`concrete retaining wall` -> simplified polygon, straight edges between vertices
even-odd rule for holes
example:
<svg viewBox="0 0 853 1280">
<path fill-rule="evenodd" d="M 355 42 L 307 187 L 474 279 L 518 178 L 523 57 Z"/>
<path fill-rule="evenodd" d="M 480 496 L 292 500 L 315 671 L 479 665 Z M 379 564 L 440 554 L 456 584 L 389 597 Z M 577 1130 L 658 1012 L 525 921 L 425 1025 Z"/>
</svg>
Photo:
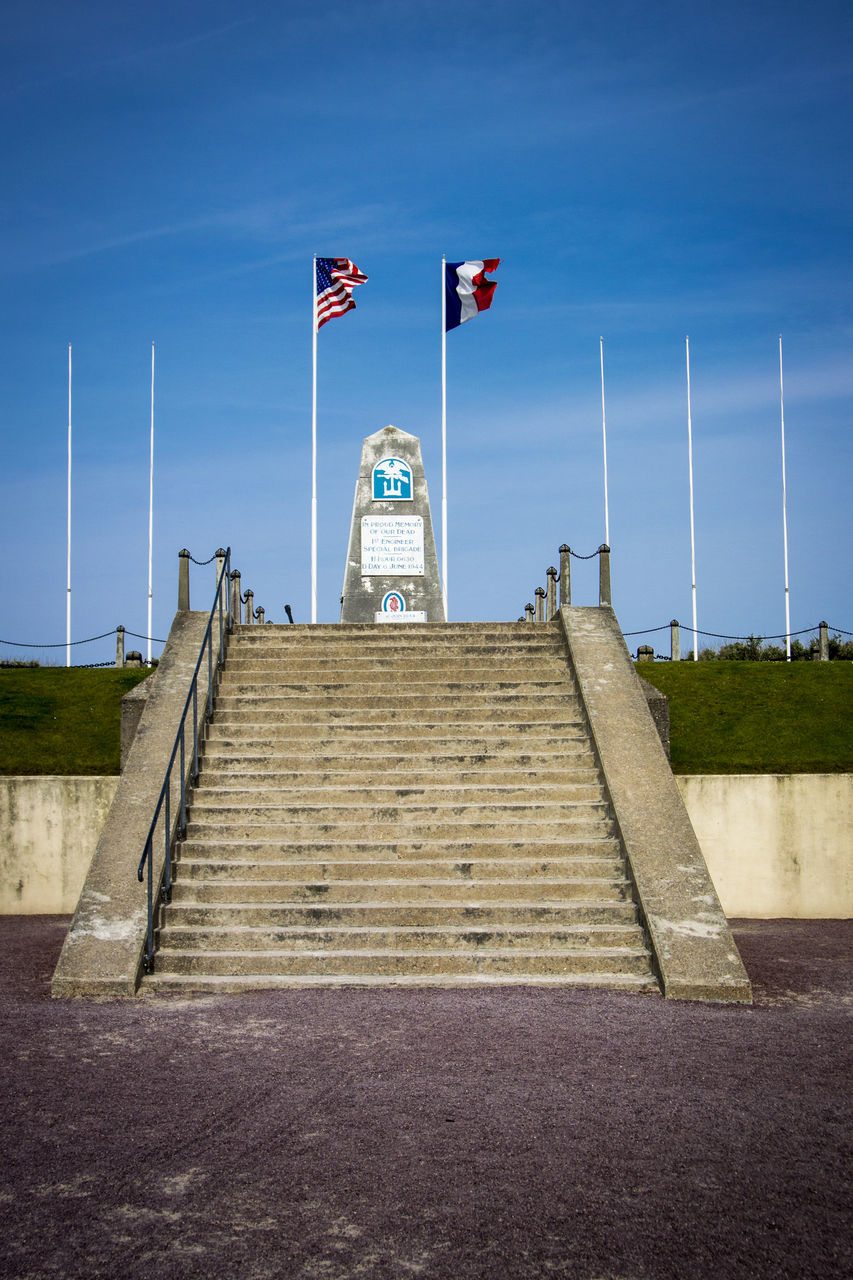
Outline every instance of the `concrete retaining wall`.
<svg viewBox="0 0 853 1280">
<path fill-rule="evenodd" d="M 722 905 L 729 917 L 776 918 L 853 918 L 853 774 L 793 775 L 693 775 L 676 777 Z"/>
<path fill-rule="evenodd" d="M 90 861 L 119 781 L 117 776 L 85 777 L 0 777 L 0 914 L 72 913 L 76 906 Z"/>
<path fill-rule="evenodd" d="M 853 918 L 853 774 L 828 775 L 679 775 L 677 781 L 723 906 L 728 916 L 762 918 Z M 0 914 L 73 913 L 92 855 L 118 783 L 118 777 L 0 777 Z"/>
</svg>

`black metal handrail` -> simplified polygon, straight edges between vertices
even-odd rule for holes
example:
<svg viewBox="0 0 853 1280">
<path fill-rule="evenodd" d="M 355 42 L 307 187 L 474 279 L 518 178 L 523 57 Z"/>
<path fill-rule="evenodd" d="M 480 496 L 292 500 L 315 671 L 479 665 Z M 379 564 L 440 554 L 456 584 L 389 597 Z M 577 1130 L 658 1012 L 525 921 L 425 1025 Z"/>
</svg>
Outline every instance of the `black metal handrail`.
<svg viewBox="0 0 853 1280">
<path fill-rule="evenodd" d="M 172 836 L 171 810 L 172 772 L 176 758 L 180 756 L 180 809 L 176 835 L 179 840 L 185 837 L 187 824 L 186 784 L 187 780 L 185 732 L 187 717 L 192 706 L 193 734 L 191 783 L 197 782 L 199 774 L 199 740 L 212 714 L 215 690 L 212 634 L 213 624 L 218 608 L 219 628 L 219 649 L 216 666 L 217 675 L 224 664 L 226 639 L 232 628 L 232 616 L 228 589 L 231 553 L 229 546 L 217 582 L 216 591 L 184 708 L 137 872 L 138 880 L 142 883 L 147 862 L 147 929 L 143 965 L 146 974 L 154 971 L 154 904 L 153 841 L 160 814 L 164 811 L 164 836 L 165 854 L 163 878 L 159 888 L 161 903 L 170 901 L 172 884 Z M 198 702 L 198 677 L 206 650 L 208 658 L 208 690 L 200 726 Z"/>
</svg>

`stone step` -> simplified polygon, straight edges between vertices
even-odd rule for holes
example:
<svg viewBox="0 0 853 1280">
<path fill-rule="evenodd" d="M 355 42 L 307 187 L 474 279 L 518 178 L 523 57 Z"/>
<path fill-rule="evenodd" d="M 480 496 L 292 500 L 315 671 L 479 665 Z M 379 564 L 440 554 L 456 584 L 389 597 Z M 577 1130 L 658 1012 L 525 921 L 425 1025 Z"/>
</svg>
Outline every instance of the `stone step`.
<svg viewBox="0 0 853 1280">
<path fill-rule="evenodd" d="M 554 803 L 604 803 L 602 788 L 598 780 L 576 783 L 565 781 L 548 785 L 531 784 L 524 786 L 449 783 L 439 788 L 434 785 L 389 785 L 376 781 L 359 785 L 315 786 L 300 778 L 277 784 L 261 777 L 250 787 L 234 779 L 213 786 L 204 774 L 193 793 L 190 808 L 194 816 L 200 807 L 220 806 L 253 810 L 274 806 L 290 810 L 310 805 L 327 808 L 368 803 L 375 806 L 429 804 L 432 797 L 439 796 L 442 805 Z"/>
<path fill-rule="evenodd" d="M 546 634 L 504 631 L 433 636 L 408 628 L 389 631 L 387 627 L 358 637 L 342 631 L 321 636 L 271 636 L 266 632 L 258 635 L 246 634 L 231 640 L 228 645 L 228 656 L 237 655 L 243 658 L 295 655 L 303 659 L 343 655 L 347 660 L 353 657 L 367 658 L 387 654 L 401 657 L 423 653 L 435 661 L 454 657 L 469 658 L 492 654 L 502 655 L 527 654 L 534 660 L 543 655 L 566 654 L 566 645 L 563 636 L 553 631 Z"/>
<path fill-rule="evenodd" d="M 392 658 L 350 658 L 343 664 L 339 658 L 316 658 L 307 662 L 293 658 L 245 658 L 229 656 L 223 675 L 223 689 L 231 689 L 231 685 L 282 684 L 355 685 L 416 677 L 419 685 L 443 685 L 452 682 L 472 681 L 490 685 L 502 682 L 527 682 L 531 680 L 561 681 L 573 688 L 575 684 L 563 654 L 544 655 L 534 659 L 521 653 L 503 658 L 458 658 L 434 662 L 418 657 Z"/>
<path fill-rule="evenodd" d="M 454 741 L 463 749 L 472 743 L 486 742 L 492 729 L 501 741 L 547 738 L 550 744 L 560 744 L 567 738 L 581 739 L 584 730 L 579 722 L 571 719 L 561 720 L 512 719 L 505 713 L 491 723 L 483 718 L 472 719 L 458 726 L 466 731 L 449 740 L 447 719 L 382 720 L 354 722 L 346 717 L 307 722 L 273 719 L 262 724 L 242 720 L 232 713 L 228 718 L 215 716 L 210 728 L 210 737 L 220 740 L 249 740 L 270 743 L 286 740 L 305 742 L 347 742 L 354 748 L 380 740 L 383 745 L 413 739 L 423 744 L 422 749 L 428 750 L 436 737 L 439 742 Z"/>
<path fill-rule="evenodd" d="M 505 816 L 499 816 L 490 821 L 461 821 L 451 817 L 444 821 L 432 818 L 386 821 L 376 825 L 377 835 L 398 840 L 456 840 L 470 842 L 515 834 L 528 840 L 549 840 L 557 844 L 569 837 L 588 839 L 615 834 L 613 821 L 603 816 L 594 819 L 584 818 L 509 822 Z M 188 826 L 188 838 L 208 842 L 224 839 L 243 841 L 288 841 L 363 840 L 370 835 L 371 824 L 343 816 L 338 820 L 283 820 L 279 822 L 258 822 L 244 816 L 225 819 L 210 814 L 207 821 L 193 819 Z"/>
<path fill-rule="evenodd" d="M 451 726 L 467 727 L 471 733 L 473 726 L 505 726 L 507 732 L 528 730 L 534 725 L 546 725 L 553 732 L 580 727 L 580 713 L 576 700 L 566 698 L 552 704 L 532 704 L 526 699 L 515 702 L 462 705 L 451 703 L 424 708 L 404 703 L 352 708 L 341 706 L 293 705 L 286 702 L 244 705 L 246 709 L 219 705 L 215 708 L 213 722 L 217 728 L 226 729 L 230 726 L 254 726 L 260 733 L 280 728 L 314 737 L 326 730 L 345 731 L 352 735 L 369 730 L 386 729 L 402 736 L 411 731 L 426 733 L 434 728 L 447 730 Z"/>
<path fill-rule="evenodd" d="M 330 903 L 316 902 L 286 905 L 270 902 L 199 902 L 174 897 L 166 910 L 167 928 L 174 922 L 190 926 L 255 926 L 272 929 L 282 926 L 344 927 L 392 926 L 402 927 L 459 926 L 486 927 L 493 925 L 549 924 L 567 926 L 638 927 L 633 901 L 622 899 L 604 903 L 576 900 L 559 905 L 496 903 L 487 906 L 453 902 L 418 903 L 383 901 L 379 896 L 368 904 L 358 902 Z"/>
<path fill-rule="evenodd" d="M 515 706 L 520 704 L 563 707 L 568 702 L 578 706 L 577 692 L 563 680 L 472 682 L 393 682 L 382 680 L 340 683 L 313 683 L 223 682 L 216 701 L 216 710 L 249 709 L 256 707 L 318 709 L 343 706 L 348 709 L 370 708 L 387 706 L 395 711 L 406 706 L 421 708 L 464 706 L 473 707 Z"/>
<path fill-rule="evenodd" d="M 292 976 L 327 974 L 345 978 L 351 975 L 372 974 L 377 976 L 442 974 L 447 975 L 502 974 L 525 975 L 532 974 L 571 975 L 579 973 L 623 973 L 646 976 L 650 970 L 646 949 L 626 947 L 597 947 L 557 949 L 530 947 L 493 947 L 484 945 L 476 948 L 395 950 L 390 948 L 288 951 L 279 949 L 264 951 L 207 951 L 164 947 L 157 953 L 156 966 L 160 973 L 199 973 L 229 976 L 242 974 L 261 975 L 288 974 Z"/>
<path fill-rule="evenodd" d="M 212 722 L 203 750 L 205 759 L 239 756 L 277 759 L 310 755 L 320 760 L 343 759 L 360 762 L 364 760 L 398 758 L 416 759 L 425 756 L 434 761 L 460 759 L 501 761 L 537 764 L 572 757 L 591 757 L 591 745 L 581 725 L 564 726 L 558 734 L 538 725 L 529 732 L 512 725 L 513 732 L 492 735 L 474 732 L 448 737 L 446 733 L 426 734 L 407 728 L 404 737 L 393 733 L 380 734 L 370 729 L 346 739 L 341 736 L 307 738 L 297 744 L 288 742 L 288 734 L 284 732 L 275 737 L 268 730 L 263 733 L 253 732 L 250 726 L 231 726 L 225 729 Z"/>
<path fill-rule="evenodd" d="M 449 643 L 425 646 L 402 639 L 387 639 L 384 643 L 358 645 L 345 641 L 327 640 L 316 646 L 289 646 L 285 644 L 246 646 L 229 645 L 225 670 L 236 670 L 230 663 L 280 664 L 284 666 L 294 663 L 310 665 L 335 661 L 341 669 L 365 670 L 378 664 L 393 666 L 396 670 L 414 672 L 423 663 L 444 670 L 459 666 L 467 670 L 478 669 L 481 673 L 492 665 L 510 664 L 517 670 L 523 665 L 526 670 L 536 670 L 539 664 L 557 664 L 564 673 L 570 671 L 565 644 L 557 638 L 533 645 L 503 642 L 483 642 Z"/>
<path fill-rule="evenodd" d="M 412 927 L 389 924 L 377 925 L 303 926 L 197 925 L 171 921 L 162 935 L 160 956 L 165 959 L 170 952 L 247 953 L 335 952 L 390 951 L 461 951 L 465 949 L 536 950 L 576 950 L 580 948 L 619 950 L 629 949 L 632 955 L 644 952 L 643 933 L 637 925 L 568 925 L 555 923 L 484 925 L 452 924 Z"/>
<path fill-rule="evenodd" d="M 187 838 L 179 845 L 180 866 L 187 860 L 207 859 L 226 862 L 323 861 L 348 861 L 373 860 L 403 862 L 413 859 L 464 862 L 477 858 L 532 858 L 541 861 L 557 857 L 619 860 L 623 858 L 621 845 L 614 835 L 591 837 L 572 835 L 573 829 L 562 832 L 558 839 L 535 840 L 525 830 L 517 838 L 507 837 L 503 832 L 474 840 L 463 840 L 452 834 L 445 840 L 435 839 L 319 840 L 310 836 L 306 841 L 262 839 L 226 839 L 220 830 L 216 839 L 195 838 L 190 828 Z"/>
<path fill-rule="evenodd" d="M 241 805 L 219 802 L 203 793 L 196 793 L 190 808 L 191 826 L 213 822 L 247 821 L 254 824 L 277 825 L 290 821 L 317 823 L 357 823 L 381 836 L 381 827 L 396 824 L 419 827 L 426 823 L 491 824 L 526 827 L 530 824 L 572 824 L 577 821 L 602 821 L 610 818 L 610 805 L 598 793 L 594 799 L 571 801 L 522 799 L 518 801 L 462 799 L 439 797 L 422 804 L 397 800 L 371 802 L 370 796 L 363 798 L 350 794 L 339 804 L 316 802 Z"/>
<path fill-rule="evenodd" d="M 573 762 L 560 767 L 540 768 L 498 768 L 486 764 L 477 769 L 432 768 L 414 767 L 408 758 L 396 758 L 393 764 L 372 764 L 352 759 L 348 770 L 339 759 L 336 769 L 323 769 L 308 755 L 289 767 L 281 769 L 275 761 L 262 770 L 260 759 L 232 757 L 222 763 L 206 760 L 195 794 L 218 788 L 259 787 L 288 787 L 297 784 L 301 787 L 340 789 L 362 789 L 375 784 L 377 779 L 392 779 L 398 788 L 446 788 L 450 786 L 489 788 L 523 786 L 527 795 L 539 788 L 554 786 L 600 785 L 599 771 L 593 761 Z"/>
<path fill-rule="evenodd" d="M 530 857 L 432 859 L 424 858 L 407 860 L 374 858 L 348 859 L 273 859 L 255 861 L 194 856 L 190 859 L 182 855 L 176 867 L 176 880 L 223 880 L 283 882 L 311 882 L 344 880 L 441 879 L 468 881 L 494 879 L 565 880 L 574 877 L 585 879 L 624 879 L 624 864 L 619 856 L 600 858 L 566 857 L 556 856 L 546 859 Z"/>
<path fill-rule="evenodd" d="M 609 972 L 562 974 L 525 973 L 521 974 L 480 972 L 469 974 L 350 974 L 345 977 L 334 974 L 273 975 L 259 974 L 224 975 L 197 973 L 161 973 L 157 971 L 145 978 L 146 987 L 156 993 L 176 996 L 245 994 L 269 990 L 354 987 L 369 988 L 471 988 L 489 986 L 515 986 L 553 988 L 571 987 L 648 994 L 658 994 L 658 984 L 651 972 L 638 974 Z"/>
<path fill-rule="evenodd" d="M 604 904 L 630 899 L 629 882 L 605 878 L 577 878 L 531 882 L 492 879 L 470 880 L 435 878 L 429 880 L 385 879 L 380 883 L 358 879 L 310 882 L 235 880 L 192 880 L 179 878 L 172 885 L 172 903 L 271 903 L 296 906 L 314 903 L 358 903 L 375 906 L 376 901 L 432 905 L 449 902 L 474 908 L 518 902 L 543 906 L 563 906 L 575 900 Z"/>
<path fill-rule="evenodd" d="M 455 644 L 463 646 L 498 642 L 532 646 L 564 643 L 560 621 L 541 624 L 522 624 L 506 621 L 491 623 L 435 623 L 392 626 L 380 624 L 275 624 L 235 626 L 230 643 L 241 647 L 263 645 L 314 646 L 325 647 L 331 644 L 348 644 L 361 651 L 376 645 L 392 647 L 409 643 L 430 649 L 438 645 Z"/>
</svg>

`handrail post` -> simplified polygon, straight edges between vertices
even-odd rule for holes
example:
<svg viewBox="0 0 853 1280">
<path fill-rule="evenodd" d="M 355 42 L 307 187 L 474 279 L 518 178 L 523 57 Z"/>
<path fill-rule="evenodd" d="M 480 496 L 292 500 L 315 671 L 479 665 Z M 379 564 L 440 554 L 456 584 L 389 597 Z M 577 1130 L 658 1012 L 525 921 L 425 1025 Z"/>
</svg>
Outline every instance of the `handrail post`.
<svg viewBox="0 0 853 1280">
<path fill-rule="evenodd" d="M 227 553 L 225 549 L 220 548 L 215 552 L 216 562 L 215 566 L 216 570 L 215 583 L 218 584 L 221 576 L 223 567 L 226 559 Z"/>
<path fill-rule="evenodd" d="M 185 548 L 179 551 L 178 611 L 190 611 L 189 569 L 191 553 Z"/>
<path fill-rule="evenodd" d="M 610 548 L 607 544 L 603 544 L 598 548 L 599 558 L 599 575 L 600 579 L 599 592 L 599 606 L 611 606 L 610 554 Z"/>
<path fill-rule="evenodd" d="M 164 880 L 161 890 L 161 900 L 164 904 L 170 900 L 171 890 L 171 775 L 166 786 L 164 810 L 165 814 L 164 830 L 165 860 Z"/>
<path fill-rule="evenodd" d="M 150 833 L 146 848 L 148 857 L 147 878 L 147 928 L 145 962 L 145 971 L 149 973 L 153 972 L 154 942 L 153 915 L 153 837 Z"/>
<path fill-rule="evenodd" d="M 116 668 L 123 668 L 125 663 L 125 627 L 119 624 L 116 628 L 116 651 L 115 664 Z"/>
<path fill-rule="evenodd" d="M 265 611 L 263 606 L 258 606 L 256 612 L 256 616 L 258 624 L 263 625 L 265 622 Z"/>
<path fill-rule="evenodd" d="M 680 662 L 680 633 L 678 620 L 673 619 L 670 624 L 671 634 L 671 662 Z"/>
<path fill-rule="evenodd" d="M 233 612 L 231 608 L 231 600 L 228 594 L 228 584 L 230 580 L 231 563 L 230 546 L 226 553 L 224 587 L 226 591 L 226 603 L 227 607 L 226 628 L 227 632 L 230 633 L 234 624 Z M 224 648 L 221 654 L 221 661 L 224 662 Z"/>
<path fill-rule="evenodd" d="M 559 548 L 560 560 L 560 607 L 571 607 L 571 549 L 566 543 Z"/>
<path fill-rule="evenodd" d="M 212 637 L 208 636 L 208 684 L 207 707 L 206 720 L 209 720 L 213 712 L 214 685 L 213 650 Z M 220 618 L 220 627 L 221 625 L 221 616 Z"/>
<path fill-rule="evenodd" d="M 254 623 L 254 607 L 253 602 L 254 598 L 254 594 L 252 590 L 247 587 L 245 594 L 245 620 L 248 625 Z"/>
<path fill-rule="evenodd" d="M 230 573 L 231 589 L 231 613 L 233 621 L 237 626 L 242 622 L 241 578 L 241 572 L 235 569 Z"/>
<path fill-rule="evenodd" d="M 197 688 L 197 681 L 194 680 L 192 688 L 193 720 L 193 768 L 192 777 L 193 783 L 197 782 L 199 775 L 198 750 L 198 743 L 199 739 L 198 730 L 198 711 Z"/>
<path fill-rule="evenodd" d="M 527 603 L 525 606 L 525 621 L 529 623 L 534 623 L 534 607 L 532 603 Z"/>
<path fill-rule="evenodd" d="M 538 623 L 544 621 L 545 598 L 546 594 L 545 589 L 540 586 L 535 589 L 536 604 L 535 605 L 535 621 Z"/>
<path fill-rule="evenodd" d="M 186 837 L 187 825 L 186 780 L 185 747 L 185 725 L 181 728 L 180 749 L 180 814 L 178 838 L 182 840 Z"/>
<path fill-rule="evenodd" d="M 557 580 L 558 572 L 555 566 L 551 566 L 546 570 L 547 584 L 547 606 L 546 608 L 547 620 L 551 620 L 556 616 L 557 608 L 556 600 L 557 596 Z"/>
<path fill-rule="evenodd" d="M 819 624 L 819 661 L 829 661 L 828 623 L 822 620 Z"/>
</svg>

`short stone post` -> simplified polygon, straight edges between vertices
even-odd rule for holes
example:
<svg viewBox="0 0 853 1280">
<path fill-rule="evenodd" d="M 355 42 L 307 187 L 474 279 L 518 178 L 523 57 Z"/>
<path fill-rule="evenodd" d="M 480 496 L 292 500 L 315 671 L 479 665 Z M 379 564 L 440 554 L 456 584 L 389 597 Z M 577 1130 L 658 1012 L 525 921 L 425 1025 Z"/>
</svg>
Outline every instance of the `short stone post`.
<svg viewBox="0 0 853 1280">
<path fill-rule="evenodd" d="M 125 630 L 124 626 L 120 625 L 116 629 L 116 648 L 115 667 L 122 668 L 125 664 Z"/>
<path fill-rule="evenodd" d="M 654 648 L 649 645 L 643 645 L 638 647 L 637 656 L 637 661 L 639 662 L 654 661 L 655 653 Z"/>
<path fill-rule="evenodd" d="M 534 607 L 532 603 L 527 603 L 525 606 L 525 621 L 529 623 L 534 623 Z"/>
<path fill-rule="evenodd" d="M 189 568 L 191 556 L 190 551 L 185 548 L 179 551 L 178 611 L 190 611 Z"/>
<path fill-rule="evenodd" d="M 673 619 L 670 624 L 671 634 L 671 661 L 676 662 L 680 661 L 680 633 L 678 620 Z"/>
<path fill-rule="evenodd" d="M 233 623 L 238 626 L 242 621 L 241 574 L 239 570 L 233 570 L 230 575 L 231 579 L 231 611 Z"/>
<path fill-rule="evenodd" d="M 610 549 L 607 544 L 603 544 L 598 548 L 599 558 L 600 583 L 599 590 L 599 606 L 611 606 Z"/>
<path fill-rule="evenodd" d="M 545 620 L 544 614 L 545 612 L 545 600 L 546 594 L 545 589 L 540 586 L 536 588 L 535 593 L 536 600 L 535 607 L 535 619 L 537 623 Z"/>
<path fill-rule="evenodd" d="M 125 666 L 131 668 L 139 668 L 143 666 L 143 660 L 141 652 L 137 651 L 129 651 L 126 657 Z"/>
<path fill-rule="evenodd" d="M 263 606 L 258 606 L 256 612 L 256 616 L 258 624 L 263 625 L 265 621 L 265 611 Z"/>
<path fill-rule="evenodd" d="M 546 614 L 549 621 L 556 616 L 557 608 L 556 597 L 557 599 L 557 580 L 558 572 L 555 566 L 551 566 L 546 570 L 547 584 L 547 590 L 546 594 L 547 600 Z"/>
<path fill-rule="evenodd" d="M 559 548 L 560 560 L 560 607 L 571 605 L 571 551 L 568 545 L 564 544 Z"/>
<path fill-rule="evenodd" d="M 826 621 L 819 622 L 819 661 L 829 661 L 829 652 L 828 625 Z"/>
<path fill-rule="evenodd" d="M 248 625 L 254 622 L 254 606 L 253 604 L 254 594 L 252 590 L 247 588 L 245 595 L 245 620 Z"/>
</svg>

